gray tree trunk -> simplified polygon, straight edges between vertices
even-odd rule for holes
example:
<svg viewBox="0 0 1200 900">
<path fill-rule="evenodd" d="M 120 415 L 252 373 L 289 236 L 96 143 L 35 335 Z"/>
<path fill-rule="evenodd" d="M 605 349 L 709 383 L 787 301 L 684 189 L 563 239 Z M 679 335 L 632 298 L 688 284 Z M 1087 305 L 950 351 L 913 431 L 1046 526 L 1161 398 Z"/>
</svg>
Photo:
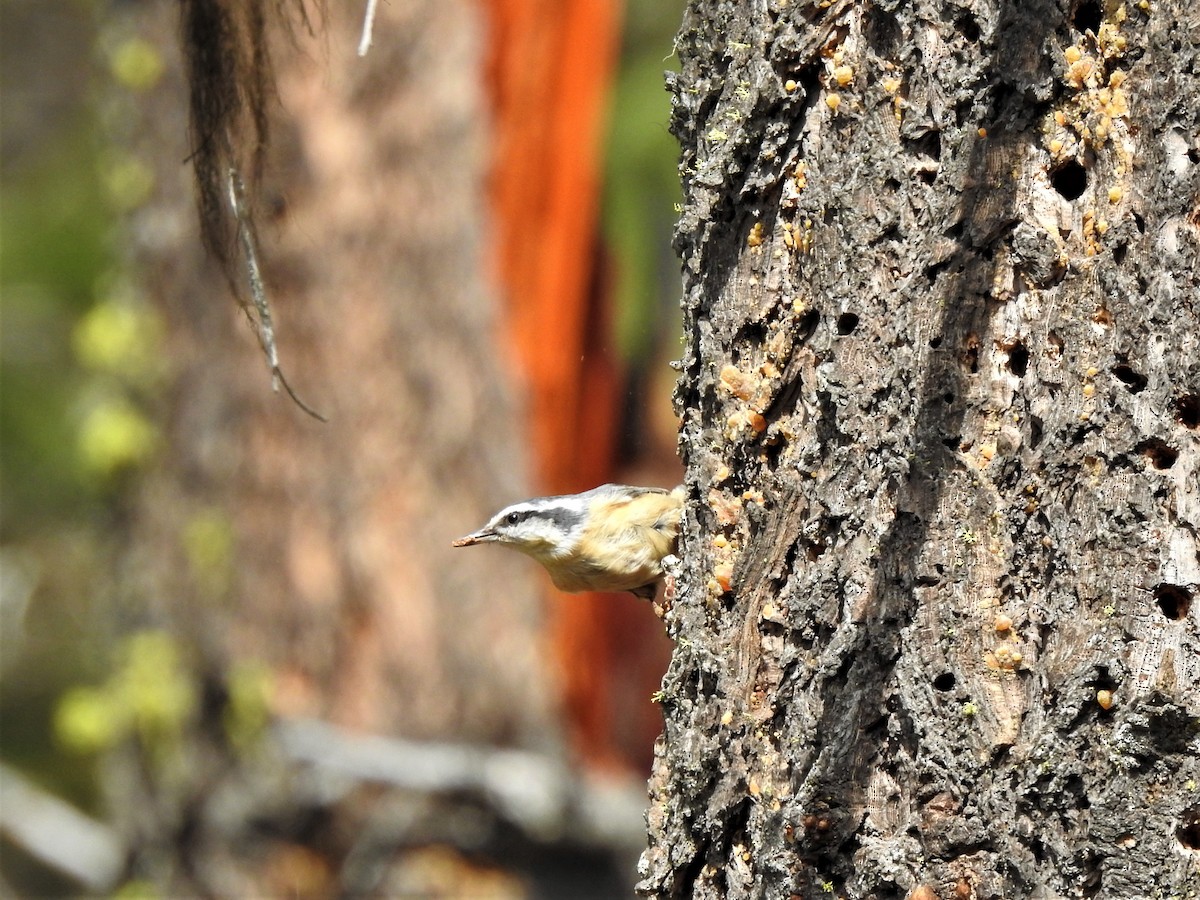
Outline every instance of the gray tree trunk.
<svg viewBox="0 0 1200 900">
<path fill-rule="evenodd" d="M 676 238 L 683 261 L 687 345 L 677 395 L 690 496 L 677 598 L 666 622 L 679 643 L 662 691 L 665 732 L 657 752 L 641 892 L 654 897 L 1195 897 L 1200 890 L 1200 492 L 1200 14 L 1190 2 L 880 3 L 693 0 L 677 42 L 683 68 L 673 86 L 686 198 Z"/>
</svg>

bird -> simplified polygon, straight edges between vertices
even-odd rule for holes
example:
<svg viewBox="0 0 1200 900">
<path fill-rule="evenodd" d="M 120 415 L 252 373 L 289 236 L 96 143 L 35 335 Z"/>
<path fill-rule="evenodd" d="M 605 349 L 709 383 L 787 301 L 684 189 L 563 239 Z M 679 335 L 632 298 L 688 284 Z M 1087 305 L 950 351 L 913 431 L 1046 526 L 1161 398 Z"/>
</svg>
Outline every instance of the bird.
<svg viewBox="0 0 1200 900">
<path fill-rule="evenodd" d="M 529 555 L 545 568 L 557 588 L 566 592 L 627 592 L 653 602 L 663 576 L 662 559 L 675 551 L 683 508 L 684 487 L 672 489 L 605 484 L 582 493 L 535 498 L 512 504 L 499 511 L 480 529 L 452 542 L 455 548 L 494 542 Z"/>
</svg>

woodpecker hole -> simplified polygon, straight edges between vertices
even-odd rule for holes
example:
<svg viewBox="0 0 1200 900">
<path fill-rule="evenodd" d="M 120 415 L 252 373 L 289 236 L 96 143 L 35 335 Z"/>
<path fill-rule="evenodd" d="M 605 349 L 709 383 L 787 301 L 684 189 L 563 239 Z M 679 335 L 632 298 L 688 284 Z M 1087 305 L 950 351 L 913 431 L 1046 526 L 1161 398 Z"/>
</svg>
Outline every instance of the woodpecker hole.
<svg viewBox="0 0 1200 900">
<path fill-rule="evenodd" d="M 906 145 L 912 149 L 915 154 L 926 157 L 934 161 L 940 161 L 942 153 L 942 141 L 940 131 L 935 128 L 927 131 L 918 137 L 905 139 Z"/>
<path fill-rule="evenodd" d="M 1176 416 L 1179 422 L 1189 429 L 1195 429 L 1200 427 L 1200 395 L 1196 394 L 1183 395 L 1175 401 Z"/>
<path fill-rule="evenodd" d="M 844 313 L 837 318 L 836 326 L 838 334 L 843 336 L 851 334 L 858 326 L 860 319 L 858 315 L 851 313 Z"/>
<path fill-rule="evenodd" d="M 974 43 L 978 41 L 981 35 L 980 28 L 974 17 L 968 14 L 961 17 L 955 22 L 955 26 L 967 41 Z"/>
<path fill-rule="evenodd" d="M 1012 373 L 1018 377 L 1024 377 L 1027 371 L 1029 357 L 1029 353 L 1024 344 L 1017 342 L 1008 349 L 1008 357 L 1007 366 Z"/>
<path fill-rule="evenodd" d="M 807 341 L 816 330 L 821 315 L 814 309 L 809 309 L 802 314 L 797 324 L 798 338 L 800 342 Z"/>
<path fill-rule="evenodd" d="M 960 361 L 964 368 L 973 374 L 977 374 L 979 370 L 978 358 L 979 358 L 980 341 L 978 335 L 971 333 L 966 339 L 961 356 Z"/>
<path fill-rule="evenodd" d="M 1087 173 L 1083 166 L 1074 160 L 1069 160 L 1050 171 L 1051 184 L 1059 194 L 1069 201 L 1079 198 L 1084 192 L 1087 186 Z"/>
<path fill-rule="evenodd" d="M 1056 361 L 1061 358 L 1064 347 L 1064 343 L 1061 337 L 1055 332 L 1051 331 L 1047 336 L 1045 354 L 1049 360 Z"/>
<path fill-rule="evenodd" d="M 1101 4 L 1095 0 L 1086 0 L 1077 6 L 1072 21 L 1077 31 L 1082 34 L 1089 31 L 1098 35 L 1102 21 L 1102 11 Z"/>
<path fill-rule="evenodd" d="M 933 685 L 935 689 L 941 692 L 949 691 L 955 687 L 956 683 L 956 676 L 951 672 L 945 672 L 935 677 L 933 681 Z"/>
<path fill-rule="evenodd" d="M 1156 469 L 1163 470 L 1171 468 L 1178 459 L 1179 452 L 1161 439 L 1151 438 L 1138 443 L 1134 449 L 1145 456 Z"/>
<path fill-rule="evenodd" d="M 1047 857 L 1047 852 L 1044 842 L 1039 838 L 1034 837 L 1030 842 L 1028 846 L 1036 862 L 1040 863 L 1044 863 Z"/>
<path fill-rule="evenodd" d="M 1120 364 L 1112 368 L 1112 374 L 1126 386 L 1131 393 L 1138 393 L 1145 389 L 1148 384 L 1148 378 L 1143 374 L 1124 364 Z"/>
<path fill-rule="evenodd" d="M 1183 586 L 1167 584 L 1162 584 L 1157 587 L 1154 593 L 1155 600 L 1160 610 L 1167 619 L 1174 621 L 1179 621 L 1186 617 L 1190 609 L 1192 598 L 1191 592 Z"/>
<path fill-rule="evenodd" d="M 1044 427 L 1043 422 L 1039 417 L 1030 415 L 1029 419 L 1030 439 L 1030 445 L 1031 449 L 1036 449 L 1040 444 L 1043 438 L 1044 432 Z"/>
<path fill-rule="evenodd" d="M 1194 807 L 1184 812 L 1182 823 L 1176 831 L 1176 836 L 1179 842 L 1185 849 L 1193 851 L 1200 850 L 1200 807 Z"/>
</svg>

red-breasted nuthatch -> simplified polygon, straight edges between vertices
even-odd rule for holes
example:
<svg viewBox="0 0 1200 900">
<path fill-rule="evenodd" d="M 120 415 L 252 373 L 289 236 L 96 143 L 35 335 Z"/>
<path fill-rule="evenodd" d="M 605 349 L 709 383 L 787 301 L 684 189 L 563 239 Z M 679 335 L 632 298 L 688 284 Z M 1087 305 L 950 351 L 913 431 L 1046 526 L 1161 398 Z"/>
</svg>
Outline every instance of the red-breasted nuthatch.
<svg viewBox="0 0 1200 900">
<path fill-rule="evenodd" d="M 643 599 L 653 600 L 663 575 L 662 558 L 674 551 L 682 512 L 684 492 L 682 486 L 672 490 L 607 484 L 579 494 L 536 498 L 508 506 L 496 514 L 483 528 L 452 543 L 456 548 L 493 541 L 527 554 L 543 565 L 557 588 L 569 592 L 591 591 L 630 592 Z"/>
</svg>

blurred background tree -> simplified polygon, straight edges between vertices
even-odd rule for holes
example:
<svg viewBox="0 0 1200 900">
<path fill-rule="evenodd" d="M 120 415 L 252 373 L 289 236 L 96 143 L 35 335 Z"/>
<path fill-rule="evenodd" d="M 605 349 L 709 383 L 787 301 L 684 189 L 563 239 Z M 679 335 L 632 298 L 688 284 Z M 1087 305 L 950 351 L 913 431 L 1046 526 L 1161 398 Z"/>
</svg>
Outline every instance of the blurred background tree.
<svg viewBox="0 0 1200 900">
<path fill-rule="evenodd" d="M 355 57 L 361 11 L 308 9 L 268 31 L 278 94 L 259 206 L 264 272 L 275 302 L 283 362 L 299 392 L 331 418 L 322 426 L 270 392 L 260 351 L 197 234 L 175 4 L 3 2 L 2 337 L 2 697 L 3 876 L 12 892 L 319 896 L 346 891 L 383 895 L 610 896 L 627 888 L 642 837 L 643 776 L 660 720 L 650 701 L 668 654 L 649 609 L 628 599 L 552 597 L 532 564 L 497 553 L 452 554 L 448 543 L 503 503 L 537 492 L 583 489 L 606 479 L 677 481 L 664 360 L 675 353 L 677 283 L 668 242 L 676 158 L 661 79 L 680 5 L 633 3 L 625 10 L 626 54 L 618 55 L 622 10 L 616 2 L 558 4 L 552 14 L 529 2 L 381 4 L 368 56 Z M 61 815 L 53 835 L 29 826 L 34 810 Z M 598 150 L 608 114 L 608 164 Z"/>
</svg>

